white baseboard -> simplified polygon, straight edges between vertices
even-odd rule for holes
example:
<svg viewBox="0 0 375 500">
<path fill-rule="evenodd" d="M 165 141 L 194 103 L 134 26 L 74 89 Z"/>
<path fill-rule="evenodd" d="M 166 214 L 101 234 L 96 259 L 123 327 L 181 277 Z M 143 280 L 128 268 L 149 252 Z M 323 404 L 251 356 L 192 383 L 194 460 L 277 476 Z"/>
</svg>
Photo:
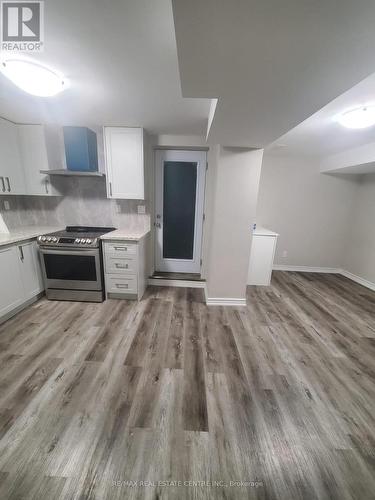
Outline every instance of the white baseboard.
<svg viewBox="0 0 375 500">
<path fill-rule="evenodd" d="M 149 277 L 148 282 L 149 285 L 158 286 L 180 287 L 193 288 L 205 288 L 205 281 L 184 280 L 164 279 L 154 278 L 150 278 Z"/>
<path fill-rule="evenodd" d="M 148 283 L 149 285 L 160 286 L 183 287 L 198 288 L 204 288 L 206 304 L 210 306 L 246 306 L 246 298 L 228 298 L 208 297 L 207 294 L 206 283 L 202 281 L 178 280 L 172 280 L 149 278 Z M 371 290 L 375 291 L 375 284 L 365 279 L 355 275 L 345 270 L 338 268 L 319 267 L 280 265 L 274 265 L 272 270 L 313 273 L 322 273 L 339 274 Z"/>
<path fill-rule="evenodd" d="M 206 297 L 206 305 L 211 306 L 246 306 L 246 299 L 238 298 L 214 298 Z"/>
<path fill-rule="evenodd" d="M 285 271 L 301 272 L 322 273 L 339 274 L 371 290 L 375 291 L 375 284 L 346 270 L 339 268 L 316 267 L 300 266 L 274 265 L 272 270 Z"/>
<path fill-rule="evenodd" d="M 374 291 L 375 291 L 375 283 L 373 283 L 365 279 L 353 274 L 348 271 L 342 269 L 340 272 L 341 275 L 361 285 Z"/>
<path fill-rule="evenodd" d="M 338 274 L 342 273 L 340 268 L 316 267 L 302 266 L 284 265 L 274 265 L 273 270 L 281 271 L 300 272 L 323 273 Z"/>
<path fill-rule="evenodd" d="M 211 306 L 246 306 L 246 298 L 226 298 L 208 297 L 207 294 L 207 289 L 205 286 L 204 290 L 205 298 L 206 305 Z"/>
</svg>

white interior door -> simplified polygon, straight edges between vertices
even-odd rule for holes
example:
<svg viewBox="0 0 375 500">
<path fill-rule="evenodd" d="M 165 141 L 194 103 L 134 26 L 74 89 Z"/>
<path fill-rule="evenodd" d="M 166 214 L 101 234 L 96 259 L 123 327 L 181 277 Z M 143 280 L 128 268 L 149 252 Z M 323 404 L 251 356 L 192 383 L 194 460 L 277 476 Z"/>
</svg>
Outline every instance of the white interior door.
<svg viewBox="0 0 375 500">
<path fill-rule="evenodd" d="M 206 163 L 206 152 L 200 151 L 158 150 L 156 154 L 155 193 L 155 271 L 186 273 L 200 273 L 205 183 Z"/>
</svg>

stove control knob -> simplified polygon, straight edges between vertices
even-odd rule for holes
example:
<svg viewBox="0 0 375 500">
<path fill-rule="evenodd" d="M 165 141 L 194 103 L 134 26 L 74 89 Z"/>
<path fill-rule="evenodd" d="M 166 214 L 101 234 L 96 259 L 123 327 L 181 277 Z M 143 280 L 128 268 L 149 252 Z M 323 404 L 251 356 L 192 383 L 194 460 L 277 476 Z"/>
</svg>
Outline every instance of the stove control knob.
<svg viewBox="0 0 375 500">
<path fill-rule="evenodd" d="M 92 244 L 92 240 L 90 239 L 86 239 L 86 243 L 88 244 Z"/>
<path fill-rule="evenodd" d="M 85 244 L 86 243 L 86 239 L 84 238 L 82 239 L 81 240 L 81 244 Z"/>
<path fill-rule="evenodd" d="M 52 240 L 55 244 L 58 240 L 56 237 L 53 237 Z"/>
<path fill-rule="evenodd" d="M 45 242 L 46 241 L 46 237 L 44 236 L 42 236 L 41 239 L 41 241 Z"/>
<path fill-rule="evenodd" d="M 76 244 L 78 244 L 82 241 L 81 240 L 80 238 L 76 238 L 75 241 Z"/>
<path fill-rule="evenodd" d="M 47 241 L 50 242 L 52 241 L 52 237 L 47 237 Z"/>
</svg>

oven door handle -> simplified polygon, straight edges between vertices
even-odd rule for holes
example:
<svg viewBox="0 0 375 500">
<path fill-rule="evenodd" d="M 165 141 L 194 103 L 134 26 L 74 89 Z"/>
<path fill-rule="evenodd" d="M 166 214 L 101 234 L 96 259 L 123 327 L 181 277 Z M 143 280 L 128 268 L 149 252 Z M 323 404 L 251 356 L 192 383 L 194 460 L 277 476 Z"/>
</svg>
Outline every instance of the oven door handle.
<svg viewBox="0 0 375 500">
<path fill-rule="evenodd" d="M 88 249 L 84 248 L 76 249 L 75 248 L 63 250 L 61 249 L 55 249 L 47 247 L 39 247 L 40 252 L 43 254 L 65 255 L 78 255 L 95 256 L 99 256 L 100 252 L 99 253 L 99 248 L 95 249 Z"/>
</svg>

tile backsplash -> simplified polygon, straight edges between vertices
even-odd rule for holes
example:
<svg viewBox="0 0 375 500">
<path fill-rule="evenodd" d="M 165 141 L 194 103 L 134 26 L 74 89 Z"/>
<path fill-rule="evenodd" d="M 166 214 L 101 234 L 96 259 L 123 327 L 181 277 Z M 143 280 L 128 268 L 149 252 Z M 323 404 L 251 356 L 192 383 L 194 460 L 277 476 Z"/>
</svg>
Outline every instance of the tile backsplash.
<svg viewBox="0 0 375 500">
<path fill-rule="evenodd" d="M 141 200 L 110 200 L 106 198 L 106 187 L 104 178 L 62 177 L 51 180 L 62 193 L 62 197 L 18 196 L 0 196 L 0 211 L 6 224 L 10 230 L 29 225 L 85 225 L 110 226 L 134 229 L 148 229 L 150 225 L 150 209 L 148 201 Z M 137 205 L 146 205 L 146 214 L 138 214 Z M 5 200 L 9 202 L 10 210 L 3 209 Z"/>
</svg>

